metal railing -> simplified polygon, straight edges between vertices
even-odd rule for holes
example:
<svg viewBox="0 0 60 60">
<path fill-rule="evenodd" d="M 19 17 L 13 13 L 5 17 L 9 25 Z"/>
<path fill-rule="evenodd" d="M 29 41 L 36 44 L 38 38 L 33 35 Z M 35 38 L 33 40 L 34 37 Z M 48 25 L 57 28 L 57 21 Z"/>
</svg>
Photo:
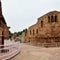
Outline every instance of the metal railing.
<svg viewBox="0 0 60 60">
<path fill-rule="evenodd" d="M 0 45 L 0 60 L 5 60 L 10 58 L 14 56 L 20 52 L 20 42 L 14 42 L 14 43 L 6 45 Z"/>
</svg>

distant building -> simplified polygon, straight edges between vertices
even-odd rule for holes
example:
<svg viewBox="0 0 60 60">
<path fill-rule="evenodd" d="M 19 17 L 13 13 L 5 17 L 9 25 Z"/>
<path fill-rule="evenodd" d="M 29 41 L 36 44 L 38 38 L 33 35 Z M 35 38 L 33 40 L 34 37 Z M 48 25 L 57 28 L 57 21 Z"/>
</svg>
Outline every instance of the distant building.
<svg viewBox="0 0 60 60">
<path fill-rule="evenodd" d="M 27 42 L 34 43 L 49 43 L 56 42 L 60 42 L 60 12 L 58 11 L 52 11 L 38 18 L 37 23 L 29 27 L 27 33 L 26 37 L 28 37 L 24 40 L 26 41 L 27 39 Z"/>
<path fill-rule="evenodd" d="M 15 32 L 12 37 L 12 39 L 16 40 L 15 39 L 17 38 L 17 36 L 16 32 Z"/>
<path fill-rule="evenodd" d="M 23 32 L 21 38 L 21 42 L 25 43 L 26 42 L 27 42 L 26 38 L 27 40 L 27 36 L 25 32 Z"/>
</svg>

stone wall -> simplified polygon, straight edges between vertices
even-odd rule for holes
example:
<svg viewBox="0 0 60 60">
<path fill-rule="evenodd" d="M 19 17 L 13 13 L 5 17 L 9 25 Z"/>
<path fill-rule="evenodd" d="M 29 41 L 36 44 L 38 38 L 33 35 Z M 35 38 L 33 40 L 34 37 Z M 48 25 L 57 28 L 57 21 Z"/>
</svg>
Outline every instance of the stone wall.
<svg viewBox="0 0 60 60">
<path fill-rule="evenodd" d="M 37 23 L 29 27 L 27 33 L 27 40 L 32 43 L 49 43 L 56 42 L 60 42 L 60 12 L 58 11 L 53 11 L 51 12 L 50 12 L 38 18 Z"/>
<path fill-rule="evenodd" d="M 9 37 L 9 28 L 8 27 L 2 14 L 2 10 L 1 1 L 0 2 L 0 45 L 4 43 L 4 39 L 8 39 Z"/>
</svg>

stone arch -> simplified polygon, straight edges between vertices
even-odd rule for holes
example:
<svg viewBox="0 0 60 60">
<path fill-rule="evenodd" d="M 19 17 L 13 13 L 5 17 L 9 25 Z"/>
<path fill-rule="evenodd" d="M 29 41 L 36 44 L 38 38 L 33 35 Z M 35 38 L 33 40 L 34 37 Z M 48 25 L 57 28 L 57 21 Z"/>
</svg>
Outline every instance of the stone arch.
<svg viewBox="0 0 60 60">
<path fill-rule="evenodd" d="M 51 18 L 51 22 L 54 22 L 54 16 L 52 14 Z"/>
<path fill-rule="evenodd" d="M 57 22 L 57 16 L 55 14 L 55 22 Z"/>
<path fill-rule="evenodd" d="M 36 29 L 36 34 L 38 34 L 38 29 Z"/>
<path fill-rule="evenodd" d="M 33 28 L 33 36 L 35 34 L 35 30 Z"/>
<path fill-rule="evenodd" d="M 41 21 L 41 27 L 43 27 L 43 21 Z"/>
<path fill-rule="evenodd" d="M 31 34 L 31 29 L 30 31 L 30 36 Z"/>
<path fill-rule="evenodd" d="M 48 16 L 48 21 L 50 24 L 50 16 Z"/>
</svg>

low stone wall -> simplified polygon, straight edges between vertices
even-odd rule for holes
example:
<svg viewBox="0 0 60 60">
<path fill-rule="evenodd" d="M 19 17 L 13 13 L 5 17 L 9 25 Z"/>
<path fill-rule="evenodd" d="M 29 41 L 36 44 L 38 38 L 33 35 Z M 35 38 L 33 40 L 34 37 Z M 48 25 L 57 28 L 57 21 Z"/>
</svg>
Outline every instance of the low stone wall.
<svg viewBox="0 0 60 60">
<path fill-rule="evenodd" d="M 30 44 L 35 45 L 37 45 L 43 47 L 59 47 L 60 45 L 60 37 L 51 37 L 45 38 L 41 38 L 31 37 L 33 38 L 29 38 L 30 42 Z"/>
<path fill-rule="evenodd" d="M 60 42 L 57 42 L 53 43 L 30 43 L 31 45 L 43 47 L 60 47 Z"/>
</svg>

